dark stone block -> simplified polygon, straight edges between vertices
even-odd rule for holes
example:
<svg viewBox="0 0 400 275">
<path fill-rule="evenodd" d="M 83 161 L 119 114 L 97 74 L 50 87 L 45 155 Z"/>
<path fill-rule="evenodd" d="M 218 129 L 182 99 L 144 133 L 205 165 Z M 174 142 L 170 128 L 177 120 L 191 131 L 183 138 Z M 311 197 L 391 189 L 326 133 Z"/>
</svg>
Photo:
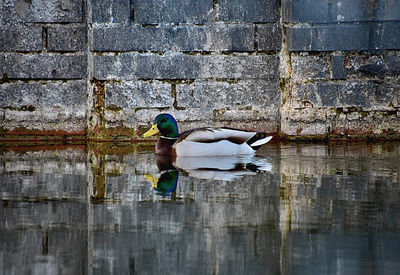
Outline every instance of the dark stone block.
<svg viewBox="0 0 400 275">
<path fill-rule="evenodd" d="M 14 54 L 5 54 L 5 67 L 8 78 L 13 79 L 75 79 L 84 78 L 87 73 L 87 59 L 85 55 L 72 56 L 70 55 L 48 55 L 38 54 L 34 55 Z"/>
<path fill-rule="evenodd" d="M 112 1 L 106 0 L 88 0 L 91 4 L 92 13 L 91 14 L 91 22 L 98 23 L 106 23 L 111 22 L 111 15 L 110 11 L 111 9 Z"/>
<path fill-rule="evenodd" d="M 370 50 L 387 50 L 400 49 L 400 35 L 400 22 L 384 22 L 382 23 L 378 23 L 370 24 L 370 31 L 372 39 L 371 44 Z M 400 16 L 400 10 L 399 13 Z"/>
<path fill-rule="evenodd" d="M 306 26 L 302 27 L 291 27 L 287 29 L 288 47 L 288 51 L 328 51 L 341 50 L 345 51 L 358 50 L 369 50 L 369 29 L 367 24 L 336 24 L 334 25 Z"/>
<path fill-rule="evenodd" d="M 92 16 L 91 21 L 97 23 L 126 23 L 130 21 L 132 12 L 131 7 L 131 0 L 90 0 L 92 8 Z"/>
<path fill-rule="evenodd" d="M 134 26 L 127 27 L 117 27 L 95 28 L 93 30 L 93 43 L 92 50 L 95 51 L 146 51 L 144 50 L 153 51 L 169 48 L 168 38 L 163 31 L 158 28 L 145 28 Z"/>
<path fill-rule="evenodd" d="M 20 22 L 39 23 L 72 23 L 83 22 L 83 5 L 82 0 L 56 0 L 52 1 L 44 0 L 27 1 L 21 0 L 10 0 L 2 6 L 2 12 L 4 13 L 3 22 L 12 23 Z"/>
<path fill-rule="evenodd" d="M 348 82 L 350 83 L 346 83 L 342 86 L 339 86 L 339 94 L 338 99 L 342 106 L 356 106 L 369 108 L 370 106 L 370 101 L 368 97 L 368 87 L 367 83 L 363 82 Z"/>
<path fill-rule="evenodd" d="M 218 12 L 218 20 L 222 21 L 237 22 L 252 22 L 256 23 L 275 22 L 278 20 L 277 5 L 277 1 L 273 0 L 218 0 L 219 7 Z"/>
<path fill-rule="evenodd" d="M 219 26 L 207 26 L 203 27 L 199 26 L 161 27 L 145 27 L 133 26 L 125 27 L 95 28 L 93 31 L 93 51 L 167 51 L 172 49 L 182 51 L 214 51 L 218 50 L 229 51 L 250 51 L 254 50 L 254 25 L 240 25 L 228 26 L 223 25 Z"/>
<path fill-rule="evenodd" d="M 368 83 L 364 82 L 359 82 L 354 81 L 350 82 L 347 82 L 343 84 L 325 83 L 317 83 L 318 94 L 321 99 L 322 106 L 326 107 L 330 106 L 335 107 L 364 107 L 366 108 L 370 107 L 370 102 L 368 96 Z"/>
<path fill-rule="evenodd" d="M 400 83 L 390 83 L 388 82 L 384 83 L 380 83 L 370 82 L 369 85 L 369 94 L 371 95 L 371 99 L 373 103 L 375 108 L 382 107 L 387 107 L 391 105 L 395 107 L 399 107 L 400 103 L 397 99 L 400 99 Z"/>
<path fill-rule="evenodd" d="M 382 78 L 384 77 L 387 70 L 385 67 L 385 65 L 383 62 L 377 61 L 378 62 L 374 62 L 370 63 L 361 65 L 358 69 L 361 75 L 371 77 L 378 77 Z"/>
<path fill-rule="evenodd" d="M 385 56 L 377 55 L 366 56 L 360 55 L 353 55 L 347 56 L 344 60 L 344 69 L 348 75 L 351 75 L 359 77 L 379 77 L 377 78 L 395 77 L 399 76 L 400 72 L 400 57 L 395 55 L 389 55 Z"/>
<path fill-rule="evenodd" d="M 289 0 L 282 0 L 283 18 L 284 22 L 303 22 L 307 23 L 318 22 L 322 23 L 341 22 L 383 21 L 388 20 L 400 20 L 400 5 L 391 0 L 382 0 L 370 1 L 360 0 L 346 1 L 340 0 L 324 1 L 302 0 L 293 1 Z"/>
<path fill-rule="evenodd" d="M 258 35 L 257 40 L 258 38 L 258 50 L 261 51 L 278 51 L 281 49 L 282 39 L 282 32 L 281 28 L 279 24 L 264 24 L 262 25 L 257 25 Z"/>
<path fill-rule="evenodd" d="M 337 85 L 329 84 L 323 84 L 319 83 L 317 86 L 317 93 L 319 96 L 321 100 L 321 106 L 325 107 L 330 106 L 338 106 L 338 102 L 337 100 L 339 92 L 339 88 Z"/>
<path fill-rule="evenodd" d="M 396 55 L 387 55 L 389 56 L 385 56 L 384 61 L 385 59 L 386 66 L 388 70 L 386 76 L 396 77 L 400 76 L 400 56 Z"/>
<path fill-rule="evenodd" d="M 299 1 L 286 0 L 282 0 L 282 10 L 283 22 L 323 22 L 328 16 L 327 5 L 327 1 L 297 0 Z"/>
<path fill-rule="evenodd" d="M 1 26 L 0 31 L 0 51 L 40 51 L 42 48 L 42 27 L 33 26 L 17 25 L 11 26 Z"/>
<path fill-rule="evenodd" d="M 145 1 L 133 1 L 134 17 L 134 21 L 141 24 L 179 23 L 185 23 L 204 24 L 210 21 L 211 11 L 213 7 L 213 0 L 166 0 L 162 1 L 156 0 L 147 0 Z"/>
<path fill-rule="evenodd" d="M 338 56 L 334 55 L 331 57 L 332 71 L 332 79 L 345 79 L 346 77 L 346 73 L 343 68 L 344 56 Z"/>
<path fill-rule="evenodd" d="M 47 47 L 49 51 L 79 51 L 85 49 L 86 41 L 86 27 L 69 27 L 59 26 L 57 27 L 49 27 L 47 31 L 48 37 L 47 43 Z"/>
</svg>

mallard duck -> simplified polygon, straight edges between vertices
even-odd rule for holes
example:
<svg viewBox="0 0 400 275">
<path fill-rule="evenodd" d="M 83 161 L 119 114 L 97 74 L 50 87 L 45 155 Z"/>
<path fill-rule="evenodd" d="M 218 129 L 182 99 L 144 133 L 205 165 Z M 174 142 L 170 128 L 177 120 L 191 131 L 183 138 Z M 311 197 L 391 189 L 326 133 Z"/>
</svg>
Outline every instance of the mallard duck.
<svg viewBox="0 0 400 275">
<path fill-rule="evenodd" d="M 273 136 L 267 136 L 267 134 L 260 132 L 253 132 L 242 130 L 223 127 L 219 128 L 206 127 L 193 129 L 179 134 L 177 123 L 173 116 L 167 113 L 161 113 L 155 118 L 152 127 L 141 137 L 149 137 L 160 132 L 161 136 L 156 145 L 155 152 L 157 154 L 179 156 L 222 156 L 237 155 L 252 154 L 264 144 L 271 140 Z"/>
</svg>

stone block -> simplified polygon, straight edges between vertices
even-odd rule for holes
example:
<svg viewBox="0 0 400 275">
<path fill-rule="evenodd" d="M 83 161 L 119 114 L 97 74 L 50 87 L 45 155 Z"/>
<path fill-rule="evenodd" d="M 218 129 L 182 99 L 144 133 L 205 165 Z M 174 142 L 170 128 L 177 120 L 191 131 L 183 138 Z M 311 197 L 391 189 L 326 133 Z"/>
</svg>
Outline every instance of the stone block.
<svg viewBox="0 0 400 275">
<path fill-rule="evenodd" d="M 255 26 L 252 24 L 224 25 L 215 25 L 199 29 L 197 35 L 192 29 L 184 30 L 187 31 L 186 40 L 179 38 L 175 39 L 178 41 L 186 41 L 181 47 L 183 51 L 214 51 L 239 52 L 254 51 L 254 36 Z M 198 43 L 200 45 L 196 48 L 191 46 L 191 42 L 197 38 L 202 38 Z"/>
<path fill-rule="evenodd" d="M 363 77 L 376 77 L 380 78 L 393 77 L 397 77 L 400 72 L 400 57 L 397 55 L 384 55 L 386 56 L 378 55 L 347 55 L 344 59 L 343 66 L 344 71 L 350 76 Z"/>
<path fill-rule="evenodd" d="M 5 68 L 8 78 L 13 79 L 77 79 L 84 78 L 87 74 L 87 59 L 85 55 L 60 55 L 38 54 L 24 54 L 10 53 L 5 55 Z"/>
<path fill-rule="evenodd" d="M 106 27 L 93 28 L 93 42 L 92 51 L 158 51 L 162 52 L 171 50 L 186 51 L 254 51 L 254 25 L 248 24 L 246 25 L 234 25 L 230 26 L 224 25 L 202 26 L 155 27 L 128 26 Z"/>
<path fill-rule="evenodd" d="M 357 50 L 357 51 L 370 49 L 370 45 L 369 28 L 368 24 L 337 24 L 333 25 L 324 25 L 308 26 L 290 27 L 287 29 L 288 49 L 290 51 L 330 51 L 341 50 L 346 51 Z"/>
<path fill-rule="evenodd" d="M 318 94 L 321 99 L 322 106 L 357 107 L 362 107 L 367 109 L 371 107 L 371 103 L 368 96 L 368 82 L 352 81 L 338 84 L 328 83 L 317 83 Z"/>
<path fill-rule="evenodd" d="M 23 83 L 21 82 L 7 83 L 0 85 L 0 105 L 5 111 L 4 119 L 1 126 L 7 129 L 15 129 L 24 128 L 28 130 L 40 130 L 51 131 L 48 133 L 57 133 L 57 131 L 62 131 L 59 133 L 84 133 L 86 126 L 86 106 L 87 90 L 85 81 L 69 81 L 65 82 L 57 81 L 51 81 L 43 83 Z M 14 134 L 19 134 L 18 129 Z"/>
<path fill-rule="evenodd" d="M 317 86 L 313 84 L 296 84 L 298 85 L 294 85 L 291 91 L 291 106 L 293 109 L 297 109 L 313 107 L 317 107 L 321 106 L 321 105 L 318 94 Z M 335 98 L 330 99 L 333 105 L 335 102 Z"/>
<path fill-rule="evenodd" d="M 86 81 L 82 80 L 74 80 L 76 81 L 58 82 L 53 81 L 49 83 L 47 89 L 42 89 L 41 101 L 44 108 L 67 109 L 71 112 L 84 112 L 86 109 L 86 104 L 87 92 Z"/>
<path fill-rule="evenodd" d="M 5 2 L 2 7 L 2 12 L 4 13 L 3 22 L 10 24 L 19 22 L 38 23 L 72 23 L 83 22 L 83 5 L 82 0 L 56 0 L 52 1 L 42 0 L 32 0 L 28 1 L 22 0 L 10 0 Z"/>
<path fill-rule="evenodd" d="M 261 51 L 280 51 L 282 42 L 282 32 L 281 28 L 279 24 L 258 24 L 257 27 L 257 38 L 258 50 Z"/>
<path fill-rule="evenodd" d="M 400 20 L 400 6 L 396 1 L 388 0 L 366 1 L 362 0 L 344 1 L 340 0 L 326 1 L 300 0 L 296 1 L 284 0 L 282 2 L 283 18 L 284 22 L 302 22 L 304 23 L 319 22 L 327 23 L 332 22 L 354 22 L 371 21 Z"/>
<path fill-rule="evenodd" d="M 4 83 L 0 85 L 0 108 L 16 108 L 21 109 L 24 107 L 31 106 L 31 111 L 41 106 L 40 102 L 41 100 L 41 89 L 42 85 L 38 84 L 14 83 Z"/>
<path fill-rule="evenodd" d="M 336 55 L 332 55 L 334 56 L 331 56 L 332 75 L 332 79 L 337 79 L 335 80 L 341 79 L 345 79 L 346 77 L 346 73 L 343 68 L 344 60 L 344 56 L 340 55 L 341 56 Z"/>
<path fill-rule="evenodd" d="M 198 56 L 178 54 L 173 54 L 160 56 L 151 54 L 142 54 L 136 56 L 135 60 L 136 64 L 136 69 L 135 74 L 137 78 L 144 79 L 194 79 L 198 78 L 202 67 L 203 56 Z"/>
<path fill-rule="evenodd" d="M 222 21 L 235 22 L 252 22 L 256 23 L 275 22 L 278 20 L 277 1 L 271 0 L 218 0 L 218 20 Z"/>
<path fill-rule="evenodd" d="M 192 83 L 186 84 L 177 84 L 176 91 L 177 102 L 179 107 L 190 108 L 218 110 L 220 109 L 247 110 L 258 110 L 258 115 L 264 118 L 266 114 L 275 114 L 279 112 L 280 98 L 281 93 L 279 87 L 278 82 L 274 82 L 262 80 L 248 80 L 231 83 L 223 81 L 203 80 L 197 80 Z"/>
<path fill-rule="evenodd" d="M 131 53 L 122 53 L 118 55 L 93 55 L 93 79 L 104 80 L 112 79 L 131 80 L 135 78 L 134 60 L 135 55 Z"/>
<path fill-rule="evenodd" d="M 397 54 L 389 54 L 384 57 L 384 61 L 386 65 L 387 71 L 387 76 L 394 77 L 398 77 L 400 74 L 400 55 L 398 51 Z"/>
<path fill-rule="evenodd" d="M 148 79 L 206 79 L 210 78 L 219 79 L 255 79 L 278 80 L 278 71 L 279 63 L 277 57 L 268 55 L 245 55 L 241 56 L 225 55 L 194 55 L 176 54 L 164 55 L 142 54 L 136 56 L 136 70 L 135 74 L 137 78 Z"/>
<path fill-rule="evenodd" d="M 40 51 L 42 48 L 42 27 L 38 26 L 18 25 L 17 24 L 10 26 L 1 26 L 0 31 L 0 51 Z"/>
<path fill-rule="evenodd" d="M 369 97 L 371 101 L 372 109 L 383 110 L 392 109 L 400 107 L 400 81 L 394 82 L 377 83 L 372 81 L 368 83 L 368 91 Z"/>
<path fill-rule="evenodd" d="M 313 84 L 299 84 L 294 86 L 292 92 L 292 106 L 296 108 L 313 107 L 311 108 L 340 107 L 360 107 L 364 110 L 369 110 L 375 108 L 371 99 L 372 95 L 370 86 L 372 85 L 367 81 L 347 81 L 342 83 L 330 82 L 320 82 Z"/>
<path fill-rule="evenodd" d="M 372 38 L 370 42 L 370 50 L 387 50 L 400 49 L 400 35 L 393 35 L 400 33 L 400 24 L 399 20 L 394 22 L 386 22 L 370 24 L 370 31 Z M 399 15 L 400 17 L 400 10 Z"/>
<path fill-rule="evenodd" d="M 95 27 L 93 30 L 93 40 L 92 51 L 105 51 L 109 52 L 118 51 L 162 51 L 170 48 L 170 41 L 169 32 L 166 33 L 163 28 L 149 27 L 144 28 L 134 25 L 130 26 L 102 27 Z"/>
<path fill-rule="evenodd" d="M 63 52 L 74 51 L 81 51 L 85 49 L 86 41 L 87 41 L 86 36 L 86 28 L 82 26 L 83 27 L 75 27 L 59 26 L 54 27 L 49 27 L 47 31 L 47 49 L 50 51 L 59 51 Z"/>
<path fill-rule="evenodd" d="M 292 81 L 297 82 L 304 82 L 313 79 L 325 79 L 328 77 L 329 67 L 330 65 L 328 59 L 325 55 L 307 55 L 291 54 L 292 74 Z"/>
<path fill-rule="evenodd" d="M 106 108 L 111 108 L 122 109 L 128 113 L 130 109 L 133 112 L 135 108 L 161 108 L 172 107 L 174 100 L 171 94 L 171 85 L 167 83 L 156 81 L 147 82 L 145 81 L 129 81 L 122 84 L 106 84 L 106 100 L 105 98 Z"/>
<path fill-rule="evenodd" d="M 279 59 L 274 55 L 217 55 L 213 56 L 205 56 L 204 59 L 200 78 L 231 79 L 260 79 L 272 81 L 279 81 Z"/>
<path fill-rule="evenodd" d="M 132 13 L 131 0 L 90 0 L 92 12 L 92 16 L 91 21 L 95 23 L 127 23 L 130 21 Z"/>
<path fill-rule="evenodd" d="M 140 24 L 184 23 L 205 24 L 211 20 L 213 5 L 213 0 L 166 0 L 162 1 L 154 0 L 148 0 L 146 1 L 133 1 L 134 21 Z"/>
<path fill-rule="evenodd" d="M 75 109 L 77 110 L 84 111 L 86 107 L 86 82 L 81 80 L 63 82 L 61 81 L 48 81 L 44 83 L 37 83 L 39 82 L 29 83 L 18 82 L 10 83 L 4 83 L 0 85 L 0 108 L 9 108 L 29 111 L 29 110 L 49 108 L 60 109 L 69 108 L 71 112 Z"/>
</svg>

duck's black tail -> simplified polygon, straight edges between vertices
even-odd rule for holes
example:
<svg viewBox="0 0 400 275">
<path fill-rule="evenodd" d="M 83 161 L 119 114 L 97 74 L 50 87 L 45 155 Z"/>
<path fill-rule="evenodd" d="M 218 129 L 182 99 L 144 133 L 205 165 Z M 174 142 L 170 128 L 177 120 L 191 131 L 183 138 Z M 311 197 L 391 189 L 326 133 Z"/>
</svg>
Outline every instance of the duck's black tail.
<svg viewBox="0 0 400 275">
<path fill-rule="evenodd" d="M 263 145 L 272 139 L 272 136 L 267 136 L 267 134 L 262 132 L 257 132 L 255 135 L 246 142 L 253 150 L 257 150 Z"/>
</svg>

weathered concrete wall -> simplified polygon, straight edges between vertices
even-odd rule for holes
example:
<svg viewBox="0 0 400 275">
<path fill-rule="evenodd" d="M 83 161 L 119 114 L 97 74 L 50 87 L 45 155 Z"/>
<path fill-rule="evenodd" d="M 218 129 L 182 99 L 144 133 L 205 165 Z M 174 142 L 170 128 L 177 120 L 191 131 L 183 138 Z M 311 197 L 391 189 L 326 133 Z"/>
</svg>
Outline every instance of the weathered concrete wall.
<svg viewBox="0 0 400 275">
<path fill-rule="evenodd" d="M 79 135 L 94 138 L 128 138 L 136 135 L 161 111 L 170 112 L 178 119 L 182 129 L 205 125 L 224 125 L 254 129 L 291 136 L 335 137 L 340 136 L 399 136 L 400 66 L 400 2 L 396 0 L 354 1 L 326 1 L 220 0 L 177 1 L 95 0 L 9 0 L 1 2 L 0 61 L 0 133 L 3 138 L 18 135 L 55 135 L 60 136 Z"/>
</svg>

